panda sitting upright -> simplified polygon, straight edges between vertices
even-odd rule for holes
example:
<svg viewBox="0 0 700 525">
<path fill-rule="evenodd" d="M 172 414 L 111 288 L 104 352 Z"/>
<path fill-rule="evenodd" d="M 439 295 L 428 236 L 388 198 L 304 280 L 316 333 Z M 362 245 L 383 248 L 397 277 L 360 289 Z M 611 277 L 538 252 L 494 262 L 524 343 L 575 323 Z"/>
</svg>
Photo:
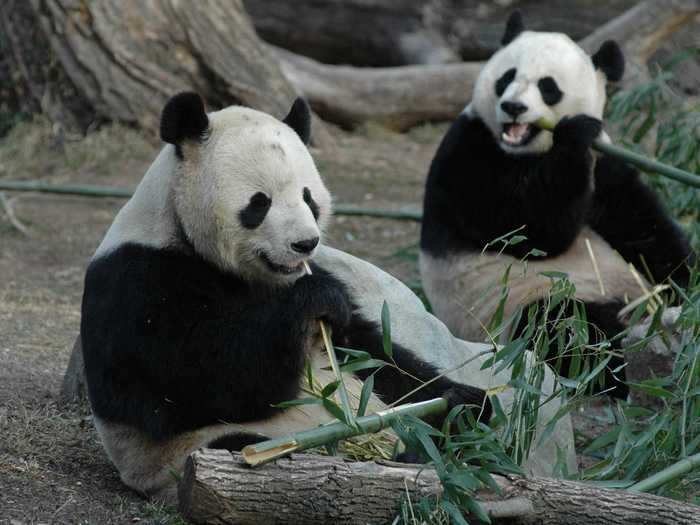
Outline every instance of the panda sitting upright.
<svg viewBox="0 0 700 525">
<path fill-rule="evenodd" d="M 382 338 L 377 321 L 380 307 L 360 311 L 366 298 L 351 296 L 350 287 L 330 272 L 348 265 L 348 260 L 328 250 L 323 257 L 327 267 L 312 263 L 312 275 L 305 275 L 303 264 L 321 251 L 321 233 L 331 214 L 331 199 L 304 144 L 309 138 L 310 116 L 306 102 L 297 99 L 284 123 L 252 109 L 232 107 L 206 115 L 200 96 L 185 92 L 170 99 L 162 114 L 161 135 L 167 143 L 131 198 L 117 216 L 87 269 L 82 307 L 81 336 L 89 396 L 98 432 L 109 456 L 119 470 L 124 483 L 143 493 L 167 499 L 187 456 L 202 445 L 239 450 L 244 444 L 312 427 L 333 419 L 319 404 L 282 409 L 274 405 L 298 398 L 307 362 L 322 386 L 332 381 L 318 333 L 319 318 L 331 325 L 334 342 L 382 357 Z M 375 374 L 374 410 L 410 392 L 440 372 L 417 352 L 440 352 L 439 345 L 414 351 L 395 339 L 393 359 L 402 372 L 387 366 Z M 483 390 L 441 376 L 405 400 L 414 401 L 445 396 L 450 407 L 464 403 L 487 422 L 492 408 Z M 409 322 L 430 329 L 449 346 L 459 347 L 460 354 L 484 350 L 450 338 L 444 326 L 426 312 Z M 362 382 L 348 376 L 347 387 L 356 400 Z M 358 280 L 367 280 L 360 264 L 350 264 Z M 475 378 L 482 360 L 478 359 L 472 372 Z M 420 336 L 407 343 L 421 344 Z"/>
<path fill-rule="evenodd" d="M 525 31 L 519 11 L 509 17 L 501 48 L 484 66 L 476 82 L 472 101 L 449 129 L 434 158 L 427 179 L 421 237 L 420 269 L 425 290 L 436 315 L 459 337 L 471 340 L 486 340 L 485 327 L 498 307 L 500 292 L 499 284 L 510 266 L 505 319 L 519 306 L 544 301 L 552 280 L 541 272 L 552 271 L 565 272 L 576 288 L 576 298 L 583 302 L 588 320 L 609 338 L 625 329 L 617 314 L 626 302 L 644 293 L 628 264 L 632 263 L 640 275 L 658 283 L 671 278 L 681 286 L 687 285 L 692 254 L 684 234 L 669 217 L 652 191 L 642 183 L 635 169 L 621 161 L 603 155 L 595 159 L 590 149 L 594 139 L 607 136 L 601 129 L 606 81 L 617 81 L 623 76 L 624 58 L 617 44 L 607 40 L 591 58 L 565 34 Z M 527 239 L 513 244 L 491 242 L 513 231 Z M 609 377 L 614 396 L 626 397 L 626 386 Z M 541 119 L 556 124 L 552 133 L 541 130 L 534 124 Z M 545 255 L 525 257 L 535 249 Z"/>
</svg>

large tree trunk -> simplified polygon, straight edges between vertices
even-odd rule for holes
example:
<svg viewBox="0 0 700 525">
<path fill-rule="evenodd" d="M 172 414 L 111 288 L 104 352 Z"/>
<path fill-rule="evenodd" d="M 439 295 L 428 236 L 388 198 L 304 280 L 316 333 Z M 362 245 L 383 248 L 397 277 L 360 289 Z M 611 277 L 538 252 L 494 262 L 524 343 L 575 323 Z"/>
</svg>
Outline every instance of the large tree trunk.
<svg viewBox="0 0 700 525">
<path fill-rule="evenodd" d="M 14 72 L 36 105 L 40 105 L 51 84 L 50 76 L 38 66 L 57 60 L 59 70 L 72 90 L 68 99 L 58 101 L 61 111 L 72 117 L 64 120 L 69 124 L 85 124 L 86 117 L 116 120 L 155 130 L 164 101 L 179 90 L 195 90 L 202 94 L 212 110 L 238 103 L 279 116 L 286 114 L 296 94 L 266 47 L 260 41 L 240 0 L 210 0 L 206 2 L 185 2 L 174 0 L 96 0 L 89 2 L 73 0 L 36 0 L 0 4 L 0 20 L 5 31 L 0 31 L 1 51 L 14 57 Z"/>
<path fill-rule="evenodd" d="M 671 35 L 700 15 L 700 0 L 646 0 L 639 3 L 621 15 L 602 26 L 581 41 L 581 46 L 589 53 L 595 52 L 604 41 L 611 39 L 619 42 L 622 46 L 627 62 L 623 86 L 628 87 L 649 80 L 649 74 L 647 63 L 652 56 L 668 39 Z"/>
<path fill-rule="evenodd" d="M 350 129 L 364 122 L 377 122 L 395 130 L 402 131 L 418 123 L 433 120 L 448 120 L 454 118 L 471 99 L 472 89 L 481 66 L 480 62 L 383 68 L 364 68 L 326 64 L 277 48 L 276 53 L 284 73 L 301 93 L 308 98 L 312 106 L 323 118 Z M 640 72 L 647 72 L 646 61 L 670 33 L 690 22 L 700 11 L 700 2 L 696 0 L 646 0 L 608 23 L 579 43 L 590 53 L 594 53 L 605 40 L 612 38 L 619 42 L 627 54 L 629 66 L 623 85 L 628 86 L 644 80 Z"/>
<path fill-rule="evenodd" d="M 240 455 L 222 450 L 202 449 L 188 459 L 178 490 L 181 512 L 195 523 L 251 525 L 272 523 L 297 525 L 331 523 L 340 524 L 389 523 L 398 512 L 401 500 L 408 495 L 414 504 L 424 496 L 440 494 L 440 485 L 435 471 L 424 466 L 345 461 L 341 458 L 306 454 L 300 454 L 254 469 L 247 466 Z M 700 507 L 651 495 L 618 490 L 602 489 L 575 482 L 542 478 L 530 479 L 495 476 L 502 494 L 480 494 L 478 499 L 494 524 L 525 525 L 569 525 L 577 522 L 592 525 L 687 525 L 700 523 Z"/>
<path fill-rule="evenodd" d="M 270 43 L 325 63 L 361 66 L 392 66 L 421 63 L 426 64 L 453 62 L 459 59 L 458 55 L 450 49 L 442 35 L 429 26 L 429 13 L 438 0 L 323 0 L 297 0 L 291 1 L 243 0 L 261 37 Z"/>
<path fill-rule="evenodd" d="M 261 37 L 272 44 L 324 63 L 379 67 L 453 62 L 461 58 L 467 61 L 486 59 L 499 47 L 506 19 L 513 9 L 522 8 L 528 27 L 532 30 L 565 32 L 575 39 L 580 39 L 633 5 L 638 0 L 610 0 L 592 5 L 591 0 L 559 0 L 534 2 L 526 0 L 503 2 L 467 2 L 459 0 L 297 0 L 291 1 L 243 0 Z"/>
</svg>

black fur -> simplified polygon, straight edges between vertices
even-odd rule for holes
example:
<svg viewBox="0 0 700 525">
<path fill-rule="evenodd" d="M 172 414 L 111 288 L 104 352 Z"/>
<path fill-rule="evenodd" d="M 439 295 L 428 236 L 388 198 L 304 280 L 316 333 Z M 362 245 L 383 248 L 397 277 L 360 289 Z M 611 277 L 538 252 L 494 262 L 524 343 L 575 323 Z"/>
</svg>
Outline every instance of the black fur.
<svg viewBox="0 0 700 525">
<path fill-rule="evenodd" d="M 637 170 L 620 160 L 603 155 L 596 163 L 594 200 L 589 216 L 589 224 L 626 260 L 634 264 L 640 273 L 655 282 L 662 282 L 669 277 L 682 287 L 687 287 L 690 277 L 689 266 L 696 264 L 696 258 L 683 231 L 672 219 L 654 192 L 641 181 Z"/>
<path fill-rule="evenodd" d="M 625 329 L 624 324 L 618 320 L 617 313 L 625 304 L 621 301 L 611 301 L 604 303 L 583 303 L 588 323 L 588 340 L 590 344 L 596 344 L 614 337 Z M 624 382 L 626 378 L 625 369 L 623 368 L 613 374 L 612 372 L 625 363 L 625 358 L 613 354 L 604 371 L 603 384 L 595 384 L 593 391 L 595 393 L 610 389 L 606 394 L 621 399 L 626 399 L 629 393 L 629 388 Z M 569 317 L 573 315 L 573 306 L 570 302 L 561 313 L 557 307 L 548 313 L 549 336 L 552 341 L 547 359 L 550 365 L 556 369 L 561 376 L 568 377 L 571 363 L 571 356 L 563 356 L 557 360 L 556 352 L 557 346 L 554 340 L 557 328 L 554 321 L 557 316 Z M 515 332 L 516 337 L 521 335 L 527 323 L 527 314 L 529 306 L 524 309 L 524 314 Z M 538 310 L 537 321 L 541 323 L 544 310 L 544 301 L 537 301 Z M 612 349 L 621 353 L 619 340 L 613 343 Z"/>
<path fill-rule="evenodd" d="M 503 37 L 502 38 L 501 43 L 504 47 L 511 42 L 521 33 L 525 30 L 522 14 L 520 10 L 516 10 L 511 13 L 508 19 Z"/>
<path fill-rule="evenodd" d="M 82 308 L 81 333 L 87 381 L 93 412 L 105 420 L 134 426 L 158 441 L 182 432 L 221 422 L 249 422 L 266 419 L 281 410 L 270 405 L 297 398 L 305 359 L 303 350 L 310 337 L 317 337 L 318 319 L 326 320 L 339 343 L 377 353 L 382 344 L 377 328 L 353 312 L 346 286 L 317 266 L 312 274 L 299 278 L 291 287 L 269 289 L 260 283 L 252 284 L 220 270 L 198 256 L 170 249 L 156 249 L 128 243 L 91 263 L 87 271 Z M 451 403 L 482 403 L 485 392 L 441 379 L 413 398 L 422 399 L 435 395 L 446 395 Z M 392 399 L 412 389 L 417 384 L 389 371 L 379 371 L 376 388 Z M 427 379 L 436 370 L 397 346 L 394 358 L 412 374 Z"/>
<path fill-rule="evenodd" d="M 307 103 L 303 98 L 299 97 L 294 102 L 288 114 L 282 121 L 293 129 L 298 135 L 304 144 L 308 144 L 310 139 L 311 125 L 311 115 L 309 107 Z"/>
<path fill-rule="evenodd" d="M 196 92 L 184 92 L 172 97 L 166 104 L 162 112 L 160 130 L 162 141 L 175 145 L 178 157 L 182 159 L 182 143 L 186 140 L 201 140 L 206 134 L 209 124 L 202 99 Z"/>
<path fill-rule="evenodd" d="M 624 56 L 618 44 L 615 41 L 609 40 L 603 43 L 598 51 L 591 57 L 594 67 L 603 71 L 608 81 L 615 82 L 621 80 L 624 74 L 625 66 L 625 61 Z"/>
<path fill-rule="evenodd" d="M 432 163 L 427 180 L 421 238 L 421 248 L 435 257 L 461 251 L 481 251 L 490 241 L 522 227 L 517 234 L 527 236 L 527 241 L 505 247 L 505 253 L 521 258 L 534 248 L 553 256 L 564 252 L 577 236 L 585 220 L 592 194 L 592 157 L 588 149 L 602 127 L 600 121 L 584 115 L 563 119 L 554 130 L 553 147 L 544 155 L 508 155 L 501 149 L 493 135 L 480 119 L 461 115 L 454 123 L 443 140 Z M 500 251 L 503 245 L 490 246 L 489 250 Z"/>
<path fill-rule="evenodd" d="M 306 187 L 304 187 L 303 192 L 303 197 L 304 201 L 309 207 L 316 221 L 318 220 L 320 214 L 320 210 L 318 205 L 312 196 L 310 190 Z"/>
<path fill-rule="evenodd" d="M 540 79 L 538 82 L 538 86 L 543 100 L 546 104 L 551 106 L 555 105 L 561 101 L 563 97 L 563 93 L 556 82 L 552 77 L 548 76 Z"/>
<path fill-rule="evenodd" d="M 238 432 L 238 433 L 229 434 L 219 438 L 211 442 L 207 445 L 207 448 L 219 449 L 223 449 L 231 451 L 241 451 L 246 446 L 259 443 L 268 439 L 266 437 L 254 434 Z"/>
<path fill-rule="evenodd" d="M 600 129 L 600 122 L 585 115 L 564 119 L 555 127 L 553 148 L 544 155 L 509 155 L 502 151 L 492 134 L 480 120 L 461 115 L 455 122 L 443 140 L 431 166 L 426 186 L 420 248 L 437 257 L 461 251 L 480 251 L 492 240 L 525 225 L 518 233 L 527 237 L 524 242 L 504 247 L 501 243 L 488 247 L 490 251 L 502 251 L 516 257 L 523 257 L 532 249 L 542 250 L 551 257 L 566 250 L 585 224 L 589 225 L 629 262 L 654 281 L 661 282 L 670 276 L 680 286 L 688 286 L 689 267 L 698 262 L 684 233 L 670 217 L 653 191 L 641 182 L 637 171 L 622 161 L 605 156 L 598 159 L 595 169 L 595 192 L 591 188 L 590 172 L 592 159 L 588 147 Z"/>
<path fill-rule="evenodd" d="M 514 79 L 517 72 L 516 68 L 510 68 L 497 80 L 494 87 L 496 95 L 500 98 L 503 94 L 508 86 Z"/>
<path fill-rule="evenodd" d="M 240 221 L 243 227 L 247 229 L 254 229 L 261 225 L 265 218 L 271 206 L 272 202 L 268 196 L 261 192 L 256 192 L 251 198 L 248 205 L 244 209 L 240 211 L 239 216 Z"/>
</svg>

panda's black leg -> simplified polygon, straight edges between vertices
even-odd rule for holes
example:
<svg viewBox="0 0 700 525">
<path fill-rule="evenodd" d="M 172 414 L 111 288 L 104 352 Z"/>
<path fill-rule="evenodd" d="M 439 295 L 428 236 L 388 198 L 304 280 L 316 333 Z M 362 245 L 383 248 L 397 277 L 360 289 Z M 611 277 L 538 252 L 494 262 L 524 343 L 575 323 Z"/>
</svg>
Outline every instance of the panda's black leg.
<svg viewBox="0 0 700 525">
<path fill-rule="evenodd" d="M 479 388 L 455 382 L 446 377 L 435 378 L 441 374 L 436 367 L 420 358 L 409 349 L 393 343 L 393 364 L 397 367 L 385 366 L 378 370 L 363 370 L 355 373 L 363 380 L 373 373 L 375 378 L 374 383 L 374 392 L 380 396 L 384 402 L 389 403 L 402 399 L 402 403 L 417 402 L 443 396 L 448 402 L 448 410 L 457 405 L 465 405 L 471 408 L 474 417 L 483 422 L 488 422 L 491 416 L 492 408 L 485 391 Z M 357 314 L 353 314 L 350 325 L 346 329 L 334 333 L 334 342 L 338 345 L 368 352 L 373 358 L 389 361 L 383 350 L 382 334 L 376 323 L 366 320 Z M 425 419 L 429 424 L 440 427 L 444 415 Z M 433 379 L 422 388 L 421 384 Z"/>
<path fill-rule="evenodd" d="M 603 156 L 597 160 L 595 175 L 595 191 L 589 219 L 590 225 L 627 261 L 631 262 L 641 274 L 656 282 L 662 282 L 669 277 L 682 287 L 687 287 L 690 275 L 689 268 L 698 261 L 691 249 L 686 235 L 670 216 L 652 189 L 642 182 L 636 169 L 620 160 Z"/>
<path fill-rule="evenodd" d="M 624 324 L 617 319 L 617 312 L 625 305 L 619 301 L 603 303 L 587 302 L 583 304 L 589 326 L 589 344 L 596 344 L 605 339 L 611 339 L 625 329 Z M 596 383 L 593 387 L 592 393 L 598 393 L 604 391 L 611 397 L 622 399 L 626 399 L 629 393 L 629 388 L 625 383 L 626 377 L 624 368 L 613 373 L 618 368 L 625 363 L 625 358 L 614 354 L 608 363 L 604 372 L 602 384 Z M 556 369 L 557 373 L 565 377 L 568 377 L 572 359 L 572 355 L 558 356 L 557 342 L 555 337 L 556 327 L 554 322 L 557 317 L 573 315 L 573 304 L 568 304 L 563 313 L 558 309 L 548 312 L 546 321 L 551 342 L 547 359 L 551 366 Z M 528 324 L 525 314 L 516 329 L 516 336 L 520 335 Z M 536 303 L 539 309 L 537 320 L 540 324 L 544 321 L 541 316 L 544 311 L 544 300 Z M 620 341 L 613 341 L 611 349 L 617 353 L 621 352 Z"/>
<path fill-rule="evenodd" d="M 208 448 L 229 450 L 230 451 L 241 451 L 246 446 L 266 441 L 269 438 L 256 434 L 250 434 L 241 432 L 237 432 L 220 437 L 214 440 L 207 445 Z"/>
</svg>

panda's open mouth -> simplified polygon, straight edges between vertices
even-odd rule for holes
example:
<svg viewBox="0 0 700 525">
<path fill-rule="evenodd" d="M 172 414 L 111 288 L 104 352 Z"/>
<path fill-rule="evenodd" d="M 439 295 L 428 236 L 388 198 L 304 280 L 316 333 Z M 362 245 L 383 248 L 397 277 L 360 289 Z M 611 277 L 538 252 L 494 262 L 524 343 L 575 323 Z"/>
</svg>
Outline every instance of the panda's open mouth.
<svg viewBox="0 0 700 525">
<path fill-rule="evenodd" d="M 270 271 L 286 275 L 291 275 L 303 271 L 303 262 L 300 262 L 295 265 L 285 265 L 276 263 L 271 260 L 268 255 L 263 252 L 260 252 L 259 257 L 263 261 Z"/>
<path fill-rule="evenodd" d="M 505 144 L 512 147 L 519 147 L 527 144 L 541 131 L 540 128 L 528 123 L 520 123 L 512 122 L 503 124 L 501 137 L 501 141 Z"/>
</svg>

